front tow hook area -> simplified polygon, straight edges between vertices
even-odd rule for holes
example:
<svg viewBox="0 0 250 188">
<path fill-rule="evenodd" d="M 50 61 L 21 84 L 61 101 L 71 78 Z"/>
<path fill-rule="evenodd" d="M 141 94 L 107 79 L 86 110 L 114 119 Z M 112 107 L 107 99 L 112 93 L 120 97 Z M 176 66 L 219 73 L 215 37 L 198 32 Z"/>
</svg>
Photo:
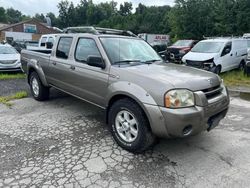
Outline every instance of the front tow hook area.
<svg viewBox="0 0 250 188">
<path fill-rule="evenodd" d="M 210 131 L 219 125 L 220 121 L 225 117 L 228 110 L 228 109 L 225 110 L 209 118 L 208 123 L 207 121 L 208 127 L 207 129 L 208 133 Z"/>
</svg>

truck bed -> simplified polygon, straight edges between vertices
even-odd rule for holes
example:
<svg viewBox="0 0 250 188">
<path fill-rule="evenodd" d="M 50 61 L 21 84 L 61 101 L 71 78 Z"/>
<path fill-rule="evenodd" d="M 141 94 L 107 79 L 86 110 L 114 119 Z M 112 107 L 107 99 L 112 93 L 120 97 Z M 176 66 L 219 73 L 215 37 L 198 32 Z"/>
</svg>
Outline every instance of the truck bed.
<svg viewBox="0 0 250 188">
<path fill-rule="evenodd" d="M 28 69 L 28 64 L 32 62 L 32 63 L 36 62 L 39 62 L 41 66 L 42 65 L 48 65 L 50 60 L 51 52 L 51 50 L 37 50 L 33 51 L 29 50 L 22 50 L 21 53 L 21 60 L 22 68 L 25 73 L 27 73 Z"/>
</svg>

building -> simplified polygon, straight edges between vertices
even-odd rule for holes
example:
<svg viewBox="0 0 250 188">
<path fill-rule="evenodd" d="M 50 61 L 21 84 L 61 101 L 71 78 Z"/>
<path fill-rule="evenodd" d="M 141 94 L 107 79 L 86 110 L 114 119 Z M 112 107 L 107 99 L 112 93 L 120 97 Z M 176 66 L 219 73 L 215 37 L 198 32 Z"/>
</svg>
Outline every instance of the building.
<svg viewBox="0 0 250 188">
<path fill-rule="evenodd" d="M 58 33 L 58 31 L 45 25 L 45 24 L 40 22 L 36 19 L 31 19 L 26 21 L 25 21 L 10 25 L 4 26 L 0 28 L 0 41 L 4 40 L 9 41 L 17 40 L 21 41 L 28 40 L 39 40 L 42 34 L 49 34 Z"/>
</svg>

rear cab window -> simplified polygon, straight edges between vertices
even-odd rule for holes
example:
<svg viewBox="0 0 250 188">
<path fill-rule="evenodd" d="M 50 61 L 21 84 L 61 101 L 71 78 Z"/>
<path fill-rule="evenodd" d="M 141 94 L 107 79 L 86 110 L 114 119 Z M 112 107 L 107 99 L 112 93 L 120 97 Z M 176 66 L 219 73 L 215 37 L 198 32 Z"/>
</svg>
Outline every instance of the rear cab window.
<svg viewBox="0 0 250 188">
<path fill-rule="evenodd" d="M 52 42 L 50 43 L 54 44 L 54 38 L 53 37 L 49 37 L 48 42 Z"/>
<path fill-rule="evenodd" d="M 64 59 L 68 59 L 70 51 L 70 49 L 72 44 L 73 38 L 71 37 L 61 37 L 59 40 L 56 52 L 56 57 L 59 58 Z"/>
<path fill-rule="evenodd" d="M 46 43 L 47 37 L 42 37 L 41 42 L 40 46 L 41 44 L 41 47 L 45 47 Z"/>
</svg>

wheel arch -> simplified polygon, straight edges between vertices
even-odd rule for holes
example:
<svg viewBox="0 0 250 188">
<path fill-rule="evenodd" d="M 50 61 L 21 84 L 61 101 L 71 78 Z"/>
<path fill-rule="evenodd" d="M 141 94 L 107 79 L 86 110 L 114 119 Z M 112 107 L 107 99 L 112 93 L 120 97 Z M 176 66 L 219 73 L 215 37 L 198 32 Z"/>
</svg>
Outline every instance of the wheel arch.
<svg viewBox="0 0 250 188">
<path fill-rule="evenodd" d="M 146 115 L 149 121 L 149 115 L 146 109 L 144 104 L 157 105 L 155 101 L 151 95 L 143 88 L 140 86 L 136 84 L 125 81 L 119 81 L 118 82 L 114 82 L 114 83 L 109 85 L 108 90 L 108 94 L 105 99 L 106 103 L 105 105 L 107 110 L 106 110 L 108 113 L 108 109 L 109 111 L 111 105 L 116 101 L 122 98 L 128 98 L 136 102 L 142 109 Z"/>
<path fill-rule="evenodd" d="M 48 82 L 47 81 L 44 73 L 42 68 L 38 62 L 37 60 L 30 60 L 30 62 L 28 64 L 27 68 L 27 72 L 28 84 L 30 80 L 30 76 L 32 72 L 36 72 L 38 75 L 41 81 L 44 86 L 49 86 Z"/>
<path fill-rule="evenodd" d="M 122 99 L 128 99 L 136 103 L 143 111 L 148 121 L 150 126 L 149 127 L 151 131 L 150 118 L 150 117 L 146 109 L 143 104 L 143 103 L 140 102 L 136 97 L 126 93 L 118 93 L 120 94 L 116 93 L 118 94 L 113 95 L 110 99 L 106 108 L 106 123 L 110 122 L 108 117 L 109 111 L 112 105 L 116 102 Z"/>
</svg>

